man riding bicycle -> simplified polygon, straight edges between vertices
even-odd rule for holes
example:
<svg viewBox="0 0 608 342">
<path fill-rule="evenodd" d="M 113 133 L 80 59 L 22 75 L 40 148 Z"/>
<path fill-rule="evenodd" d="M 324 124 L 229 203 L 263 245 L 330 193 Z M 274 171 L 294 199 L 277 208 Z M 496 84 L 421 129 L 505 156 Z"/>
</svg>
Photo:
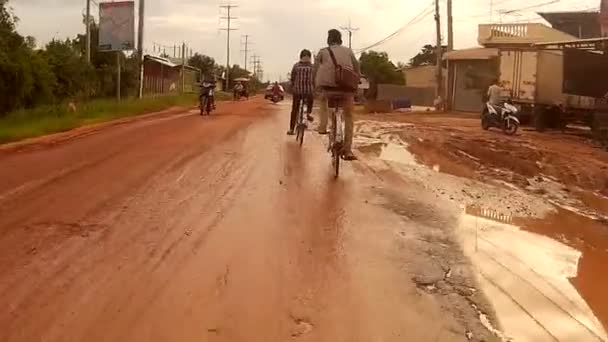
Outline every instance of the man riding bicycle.
<svg viewBox="0 0 608 342">
<path fill-rule="evenodd" d="M 307 118 L 309 121 L 313 121 L 313 117 L 311 116 L 313 103 L 314 82 L 313 75 L 313 66 L 311 60 L 312 55 L 310 51 L 305 49 L 300 52 L 300 61 L 293 66 L 291 73 L 291 83 L 293 91 L 293 99 L 290 124 L 289 128 L 288 135 L 294 135 L 294 130 L 299 112 L 300 112 L 300 103 L 303 99 L 307 106 Z"/>
<path fill-rule="evenodd" d="M 343 99 L 342 102 L 343 115 L 345 123 L 343 159 L 348 160 L 357 160 L 356 156 L 352 153 L 353 128 L 354 124 L 352 115 L 354 104 L 354 91 L 342 89 L 337 86 L 336 79 L 336 67 L 332 59 L 331 52 L 336 60 L 337 64 L 345 68 L 352 68 L 356 73 L 360 74 L 360 66 L 358 61 L 351 49 L 346 47 L 342 46 L 342 39 L 340 31 L 333 29 L 328 31 L 328 37 L 327 39 L 328 47 L 320 50 L 315 60 L 314 70 L 316 83 L 316 86 L 321 89 L 320 118 L 320 123 L 318 130 L 320 134 L 327 134 L 328 114 L 328 98 L 332 96 L 339 96 Z"/>
</svg>

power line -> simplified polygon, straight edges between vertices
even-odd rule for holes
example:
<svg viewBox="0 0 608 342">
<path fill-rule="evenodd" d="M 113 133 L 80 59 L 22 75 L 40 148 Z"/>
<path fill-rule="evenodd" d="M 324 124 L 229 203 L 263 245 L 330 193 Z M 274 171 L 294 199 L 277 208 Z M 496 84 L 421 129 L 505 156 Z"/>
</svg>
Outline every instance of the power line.
<svg viewBox="0 0 608 342">
<path fill-rule="evenodd" d="M 511 10 L 507 10 L 499 11 L 499 13 L 504 14 L 510 14 L 528 10 L 540 7 L 557 3 L 558 3 L 562 0 L 552 0 L 547 2 L 546 2 L 529 6 L 521 8 Z"/>
<path fill-rule="evenodd" d="M 432 14 L 433 14 L 434 10 L 434 4 L 433 2 L 418 14 L 405 24 L 394 32 L 377 42 L 363 48 L 356 50 L 359 52 L 363 52 L 370 49 L 385 43 L 386 42 L 402 33 L 409 27 L 421 21 Z"/>
</svg>

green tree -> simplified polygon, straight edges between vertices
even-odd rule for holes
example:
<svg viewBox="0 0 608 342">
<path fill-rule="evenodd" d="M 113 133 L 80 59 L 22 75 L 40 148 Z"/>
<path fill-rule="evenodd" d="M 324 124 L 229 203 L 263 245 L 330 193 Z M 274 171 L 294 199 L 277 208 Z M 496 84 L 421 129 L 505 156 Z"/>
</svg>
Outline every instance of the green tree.
<svg viewBox="0 0 608 342">
<path fill-rule="evenodd" d="M 436 46 L 428 44 L 423 46 L 422 50 L 416 55 L 410 59 L 410 64 L 409 62 L 410 67 L 414 67 L 428 65 L 436 65 L 437 61 Z M 447 52 L 447 46 L 442 46 L 443 52 Z"/>
<path fill-rule="evenodd" d="M 78 51 L 74 48 L 74 44 L 69 38 L 64 41 L 53 40 L 47 44 L 44 54 L 56 78 L 56 86 L 54 90 L 55 97 L 59 99 L 65 99 L 81 95 L 86 87 L 89 73 L 89 67 Z"/>
<path fill-rule="evenodd" d="M 360 57 L 361 70 L 363 75 L 367 76 L 370 81 L 375 84 L 396 84 L 400 85 L 404 84 L 404 77 L 402 72 L 391 62 L 387 53 L 383 52 L 370 51 L 368 52 L 363 52 Z"/>
<path fill-rule="evenodd" d="M 192 66 L 200 69 L 203 76 L 210 76 L 214 75 L 216 63 L 214 59 L 208 56 L 197 53 L 189 59 L 188 64 Z"/>
<path fill-rule="evenodd" d="M 37 52 L 33 51 L 36 42 L 30 37 L 25 38 L 17 33 L 15 29 L 18 19 L 12 13 L 8 7 L 8 0 L 0 0 L 0 115 L 21 107 L 30 106 L 52 100 L 50 90 L 54 84 L 54 78 L 45 61 Z"/>
<path fill-rule="evenodd" d="M 232 89 L 236 84 L 235 79 L 240 78 L 248 78 L 250 77 L 250 73 L 236 64 L 230 68 L 230 84 L 229 88 Z"/>
</svg>

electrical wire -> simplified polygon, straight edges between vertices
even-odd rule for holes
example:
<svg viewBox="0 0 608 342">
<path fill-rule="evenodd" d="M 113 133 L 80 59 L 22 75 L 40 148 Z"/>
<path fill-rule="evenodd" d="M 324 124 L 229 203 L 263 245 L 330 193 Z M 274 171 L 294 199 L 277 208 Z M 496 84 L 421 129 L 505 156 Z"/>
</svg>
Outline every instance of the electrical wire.
<svg viewBox="0 0 608 342">
<path fill-rule="evenodd" d="M 360 53 L 378 46 L 383 44 L 402 33 L 408 28 L 413 25 L 418 23 L 430 15 L 434 12 L 433 6 L 435 5 L 433 1 L 429 6 L 424 9 L 404 25 L 386 37 L 377 42 L 367 46 L 363 48 L 357 49 L 357 53 Z"/>
</svg>

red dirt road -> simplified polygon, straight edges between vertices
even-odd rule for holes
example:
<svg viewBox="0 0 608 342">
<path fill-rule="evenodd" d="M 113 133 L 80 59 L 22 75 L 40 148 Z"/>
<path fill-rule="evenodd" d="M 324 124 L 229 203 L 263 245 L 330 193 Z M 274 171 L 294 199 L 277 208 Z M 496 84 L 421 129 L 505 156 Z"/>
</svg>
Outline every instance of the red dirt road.
<svg viewBox="0 0 608 342">
<path fill-rule="evenodd" d="M 355 171 L 347 166 L 340 181 L 330 177 L 329 162 L 320 139 L 308 133 L 303 151 L 284 136 L 287 121 L 286 106 L 272 106 L 259 99 L 233 104 L 220 104 L 218 113 L 205 120 L 192 113 L 151 118 L 111 128 L 47 148 L 0 153 L 0 341 L 291 341 L 465 341 L 465 329 L 432 298 L 419 292 L 403 268 L 403 255 L 388 228 L 399 225 L 398 219 L 379 207 L 365 204 L 368 195 Z"/>
</svg>

